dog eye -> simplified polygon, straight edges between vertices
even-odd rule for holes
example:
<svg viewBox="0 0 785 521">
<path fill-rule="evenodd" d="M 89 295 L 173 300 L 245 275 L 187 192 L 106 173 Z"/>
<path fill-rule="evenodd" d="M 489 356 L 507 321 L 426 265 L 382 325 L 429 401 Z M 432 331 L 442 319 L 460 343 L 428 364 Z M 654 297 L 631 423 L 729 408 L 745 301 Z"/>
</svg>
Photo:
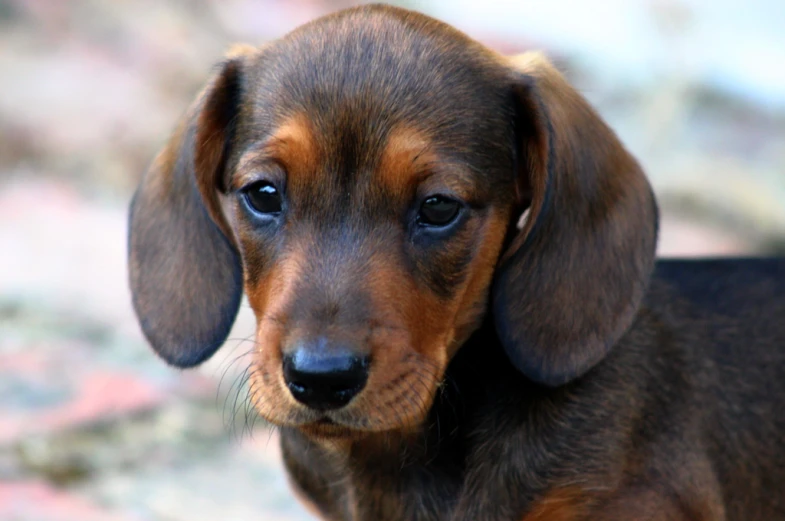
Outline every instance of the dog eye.
<svg viewBox="0 0 785 521">
<path fill-rule="evenodd" d="M 276 214 L 281 212 L 282 208 L 281 195 L 274 185 L 266 181 L 262 181 L 253 184 L 243 190 L 246 199 L 251 208 L 257 212 L 265 214 Z"/>
<path fill-rule="evenodd" d="M 417 219 L 420 224 L 428 226 L 445 226 L 454 220 L 462 207 L 459 202 L 442 196 L 433 196 L 428 198 L 422 203 Z"/>
</svg>

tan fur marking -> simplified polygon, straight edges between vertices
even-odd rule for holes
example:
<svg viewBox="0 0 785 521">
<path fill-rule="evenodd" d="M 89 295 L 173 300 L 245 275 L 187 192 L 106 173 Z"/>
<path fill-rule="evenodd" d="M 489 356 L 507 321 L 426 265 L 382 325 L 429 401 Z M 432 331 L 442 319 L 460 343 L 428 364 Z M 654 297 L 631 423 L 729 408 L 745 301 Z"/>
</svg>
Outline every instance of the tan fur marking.
<svg viewBox="0 0 785 521">
<path fill-rule="evenodd" d="M 408 126 L 399 125 L 390 132 L 384 149 L 381 156 L 378 170 L 381 182 L 394 192 L 406 194 L 408 189 L 416 185 L 420 176 L 425 173 L 424 169 L 430 164 L 435 162 L 436 158 L 430 140 L 423 134 L 417 130 Z"/>
<path fill-rule="evenodd" d="M 448 347 L 448 357 L 451 358 L 474 330 L 479 322 L 487 311 L 487 299 L 489 288 L 503 244 L 508 221 L 507 216 L 493 213 L 488 219 L 482 232 L 483 236 L 478 254 L 472 262 L 466 284 L 457 302 L 457 309 L 454 316 L 454 339 Z"/>
<path fill-rule="evenodd" d="M 258 180 L 259 170 L 271 169 L 275 165 L 279 165 L 285 169 L 288 184 L 300 185 L 307 182 L 317 171 L 317 167 L 320 151 L 319 144 L 313 132 L 312 125 L 305 114 L 298 113 L 283 121 L 271 135 L 260 146 L 248 151 L 240 158 L 237 169 L 237 173 L 233 182 L 234 188 L 240 188 Z"/>
<path fill-rule="evenodd" d="M 302 263 L 302 255 L 298 252 L 293 252 L 286 258 L 278 262 L 269 274 L 252 287 L 245 286 L 249 302 L 257 317 L 256 345 L 250 384 L 250 393 L 259 414 L 269 421 L 279 424 L 287 424 L 288 411 L 299 406 L 285 387 L 281 370 L 281 341 L 286 328 L 285 318 L 281 313 L 293 295 L 295 283 L 299 275 Z"/>
</svg>

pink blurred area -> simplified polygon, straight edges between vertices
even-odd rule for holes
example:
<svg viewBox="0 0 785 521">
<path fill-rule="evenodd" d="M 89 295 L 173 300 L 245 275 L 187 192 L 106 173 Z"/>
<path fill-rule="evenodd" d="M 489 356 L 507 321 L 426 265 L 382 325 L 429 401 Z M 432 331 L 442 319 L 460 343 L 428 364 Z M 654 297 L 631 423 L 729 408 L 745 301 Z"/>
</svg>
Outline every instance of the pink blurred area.
<svg viewBox="0 0 785 521">
<path fill-rule="evenodd" d="M 201 2 L 137 0 L 0 0 L 0 520 L 290 520 L 311 519 L 293 500 L 280 466 L 275 433 L 254 420 L 239 385 L 243 366 L 244 339 L 253 331 L 253 318 L 245 306 L 223 353 L 198 371 L 182 373 L 168 369 L 146 347 L 132 313 L 126 279 L 126 215 L 129 199 L 138 179 L 224 51 L 234 42 L 264 43 L 319 15 L 353 4 L 347 1 L 236 0 Z M 648 170 L 662 205 L 660 255 L 747 254 L 781 249 L 785 218 L 782 141 L 785 137 L 785 116 L 761 87 L 780 80 L 757 69 L 740 67 L 721 74 L 711 67 L 711 55 L 698 53 L 677 66 L 667 60 L 678 48 L 702 50 L 704 35 L 745 41 L 745 33 L 724 33 L 722 12 L 685 0 L 622 2 L 604 30 L 600 19 L 575 19 L 589 16 L 578 2 L 531 2 L 529 19 L 518 7 L 514 18 L 502 2 L 430 1 L 400 3 L 447 19 L 469 34 L 506 53 L 541 47 L 558 59 L 568 76 L 596 105 Z M 593 23 L 597 30 L 576 31 Z"/>
</svg>

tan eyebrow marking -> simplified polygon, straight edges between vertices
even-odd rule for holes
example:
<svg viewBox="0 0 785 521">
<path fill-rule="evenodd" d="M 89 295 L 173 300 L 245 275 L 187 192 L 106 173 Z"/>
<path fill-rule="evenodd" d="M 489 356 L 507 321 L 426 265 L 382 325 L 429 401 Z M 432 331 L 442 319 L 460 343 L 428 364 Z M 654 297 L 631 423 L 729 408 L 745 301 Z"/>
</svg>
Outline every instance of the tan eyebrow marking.
<svg viewBox="0 0 785 521">
<path fill-rule="evenodd" d="M 257 179 L 258 171 L 270 168 L 276 165 L 286 171 L 287 183 L 299 183 L 305 181 L 317 172 L 317 166 L 320 153 L 320 146 L 314 135 L 312 124 L 304 113 L 298 113 L 284 120 L 267 139 L 258 146 L 247 152 L 240 158 L 237 169 L 237 174 L 232 184 L 237 189 Z"/>
</svg>

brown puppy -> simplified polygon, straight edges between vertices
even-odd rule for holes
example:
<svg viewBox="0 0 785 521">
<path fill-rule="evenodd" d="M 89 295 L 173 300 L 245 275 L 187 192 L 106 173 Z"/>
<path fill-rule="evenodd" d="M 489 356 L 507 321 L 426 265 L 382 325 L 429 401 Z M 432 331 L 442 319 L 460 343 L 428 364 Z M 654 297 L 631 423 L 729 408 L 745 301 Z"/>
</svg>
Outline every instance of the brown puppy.
<svg viewBox="0 0 785 521">
<path fill-rule="evenodd" d="M 654 261 L 658 210 L 643 171 L 583 98 L 538 54 L 504 59 L 448 26 L 417 13 L 383 6 L 365 6 L 322 18 L 261 49 L 237 48 L 225 61 L 145 177 L 131 206 L 130 273 L 135 308 L 149 342 L 170 365 L 191 367 L 211 356 L 227 337 L 244 289 L 258 320 L 250 394 L 260 415 L 281 428 L 284 456 L 294 485 L 326 520 L 400 520 L 785 520 L 785 261 L 768 260 Z"/>
</svg>

